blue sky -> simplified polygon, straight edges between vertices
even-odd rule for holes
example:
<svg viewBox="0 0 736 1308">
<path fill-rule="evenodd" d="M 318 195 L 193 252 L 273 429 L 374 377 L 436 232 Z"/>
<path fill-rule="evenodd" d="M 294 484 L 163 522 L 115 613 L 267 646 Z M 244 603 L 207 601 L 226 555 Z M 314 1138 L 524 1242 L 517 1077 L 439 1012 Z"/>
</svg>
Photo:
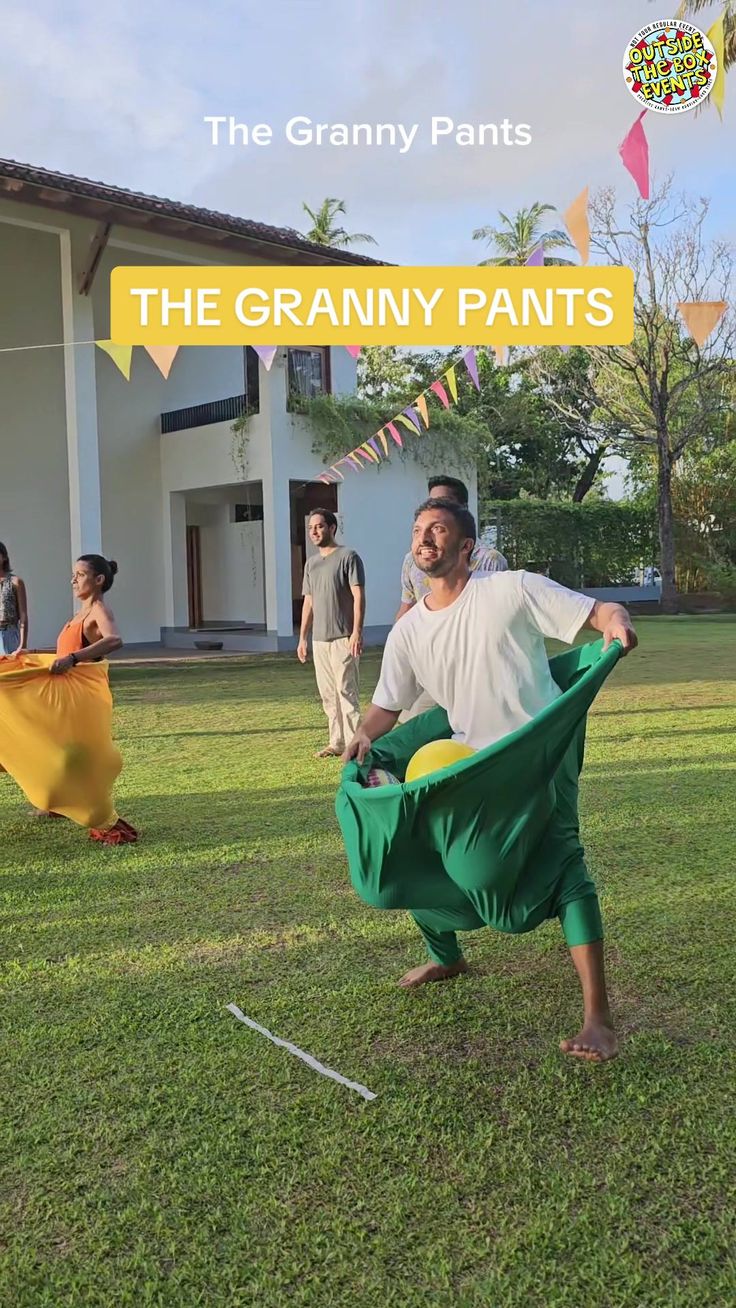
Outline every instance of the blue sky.
<svg viewBox="0 0 736 1308">
<path fill-rule="evenodd" d="M 564 209 L 584 185 L 615 185 L 623 203 L 634 195 L 633 183 L 620 164 L 616 148 L 639 110 L 622 82 L 621 63 L 625 43 L 637 28 L 662 15 L 662 5 L 642 0 L 518 0 L 514 5 L 465 0 L 440 8 L 415 0 L 238 0 L 212 0 L 207 6 L 187 0 L 129 0 L 124 9 L 83 0 L 66 0 L 62 16 L 56 0 L 34 0 L 24 9 L 0 0 L 4 74 L 0 95 L 0 154 L 17 159 L 297 228 L 302 224 L 301 200 L 316 204 L 328 193 L 347 200 L 349 228 L 370 231 L 379 242 L 377 255 L 401 263 L 472 263 L 483 256 L 471 229 L 540 198 Z M 673 171 L 680 189 L 712 197 L 711 234 L 732 238 L 735 189 L 732 158 L 736 73 L 727 89 L 725 121 L 714 113 L 646 116 L 652 163 L 657 176 Z M 281 140 L 284 122 L 296 113 L 323 122 L 420 122 L 419 142 L 404 156 L 390 149 L 295 148 Z M 474 123 L 509 120 L 530 123 L 533 139 L 527 147 L 429 147 L 425 131 L 433 114 Z M 273 125 L 276 139 L 269 148 L 213 147 L 203 117 L 216 113 Z M 719 12 L 716 6 L 698 21 L 706 28 Z"/>
</svg>

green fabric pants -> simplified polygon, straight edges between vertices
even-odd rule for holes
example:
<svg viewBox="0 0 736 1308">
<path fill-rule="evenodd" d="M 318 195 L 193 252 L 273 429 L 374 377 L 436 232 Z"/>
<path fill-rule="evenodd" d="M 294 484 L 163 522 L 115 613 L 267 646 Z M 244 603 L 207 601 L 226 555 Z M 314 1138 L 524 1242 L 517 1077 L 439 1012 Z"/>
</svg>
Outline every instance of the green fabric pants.
<svg viewBox="0 0 736 1308">
<path fill-rule="evenodd" d="M 444 709 L 430 710 L 379 739 L 363 765 L 347 764 L 336 799 L 336 810 L 345 841 L 352 884 L 363 901 L 379 909 L 409 909 L 422 932 L 432 958 L 445 965 L 460 957 L 456 933 L 488 926 L 514 935 L 532 930 L 548 918 L 559 917 L 567 943 L 572 947 L 602 939 L 602 926 L 596 891 L 585 866 L 578 825 L 578 778 L 582 765 L 587 710 L 622 652 L 617 642 L 604 652 L 601 641 L 576 647 L 550 661 L 552 674 L 563 694 L 531 721 L 498 742 L 443 771 L 407 784 L 366 789 L 362 783 L 370 767 L 383 767 L 401 779 L 414 752 L 430 740 L 450 737 L 451 729 Z"/>
</svg>

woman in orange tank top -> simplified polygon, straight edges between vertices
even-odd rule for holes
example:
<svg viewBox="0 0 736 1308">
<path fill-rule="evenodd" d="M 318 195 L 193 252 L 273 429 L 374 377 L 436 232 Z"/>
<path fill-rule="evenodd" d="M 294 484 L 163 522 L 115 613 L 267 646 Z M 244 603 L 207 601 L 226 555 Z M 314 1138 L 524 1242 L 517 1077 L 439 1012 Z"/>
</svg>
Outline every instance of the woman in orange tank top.
<svg viewBox="0 0 736 1308">
<path fill-rule="evenodd" d="M 76 599 L 81 600 L 82 607 L 78 614 L 68 622 L 59 634 L 56 651 L 57 657 L 51 668 L 51 673 L 57 675 L 67 673 L 79 663 L 100 660 L 124 645 L 113 615 L 103 597 L 111 587 L 118 569 L 116 563 L 96 554 L 88 554 L 80 557 L 76 562 L 72 579 L 72 588 Z M 89 836 L 94 840 L 108 844 L 132 843 L 137 839 L 137 831 L 116 814 L 113 821 L 105 829 L 92 829 Z"/>
</svg>

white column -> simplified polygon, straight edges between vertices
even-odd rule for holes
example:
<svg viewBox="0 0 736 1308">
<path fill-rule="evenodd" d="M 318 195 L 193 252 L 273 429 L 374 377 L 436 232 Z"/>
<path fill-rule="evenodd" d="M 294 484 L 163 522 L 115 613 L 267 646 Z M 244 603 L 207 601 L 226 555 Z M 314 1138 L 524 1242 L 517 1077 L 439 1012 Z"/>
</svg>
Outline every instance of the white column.
<svg viewBox="0 0 736 1308">
<path fill-rule="evenodd" d="M 263 475 L 264 537 L 264 553 L 267 630 L 283 638 L 292 638 L 294 633 L 291 572 L 291 516 L 290 512 L 288 438 L 286 404 L 285 352 L 279 351 L 269 373 L 260 365 L 260 411 L 266 421 L 266 429 L 269 433 L 270 453 Z"/>
<path fill-rule="evenodd" d="M 187 627 L 189 621 L 186 540 L 186 495 L 182 492 L 171 492 L 164 490 L 162 497 L 162 518 L 164 553 L 164 627 Z"/>
<path fill-rule="evenodd" d="M 61 278 L 65 375 L 66 419 L 69 484 L 71 552 L 73 559 L 86 552 L 102 552 L 101 496 L 97 413 L 95 348 L 89 345 L 75 346 L 71 342 L 88 342 L 94 339 L 93 307 L 91 297 L 77 294 L 70 232 L 63 230 L 60 234 Z"/>
</svg>

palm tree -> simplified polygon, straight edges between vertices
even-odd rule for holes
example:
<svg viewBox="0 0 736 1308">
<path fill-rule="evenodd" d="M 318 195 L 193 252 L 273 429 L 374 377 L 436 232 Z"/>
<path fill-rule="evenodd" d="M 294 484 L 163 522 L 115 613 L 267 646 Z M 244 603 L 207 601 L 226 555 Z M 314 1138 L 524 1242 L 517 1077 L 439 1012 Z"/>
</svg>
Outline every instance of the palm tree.
<svg viewBox="0 0 736 1308">
<path fill-rule="evenodd" d="M 334 225 L 337 214 L 346 214 L 345 201 L 327 197 L 315 213 L 304 201 L 302 207 L 312 221 L 312 229 L 305 234 L 306 239 L 321 245 L 343 248 L 352 243 L 365 243 L 376 244 L 375 238 L 366 233 L 347 233 L 343 227 Z"/>
<path fill-rule="evenodd" d="M 724 24 L 724 73 L 736 62 L 736 0 L 724 0 L 723 6 Z M 678 19 L 695 17 L 704 10 L 712 6 L 714 0 L 683 0 L 674 16 Z"/>
<path fill-rule="evenodd" d="M 528 209 L 521 209 L 511 218 L 500 211 L 502 225 L 499 229 L 487 225 L 473 231 L 473 239 L 486 241 L 497 252 L 480 262 L 480 266 L 494 265 L 499 266 L 524 265 L 533 252 L 541 245 L 544 251 L 544 265 L 566 266 L 571 264 L 572 260 L 547 255 L 548 250 L 559 248 L 572 248 L 572 243 L 566 233 L 559 229 L 541 231 L 543 214 L 554 210 L 554 206 L 536 202 Z"/>
</svg>

